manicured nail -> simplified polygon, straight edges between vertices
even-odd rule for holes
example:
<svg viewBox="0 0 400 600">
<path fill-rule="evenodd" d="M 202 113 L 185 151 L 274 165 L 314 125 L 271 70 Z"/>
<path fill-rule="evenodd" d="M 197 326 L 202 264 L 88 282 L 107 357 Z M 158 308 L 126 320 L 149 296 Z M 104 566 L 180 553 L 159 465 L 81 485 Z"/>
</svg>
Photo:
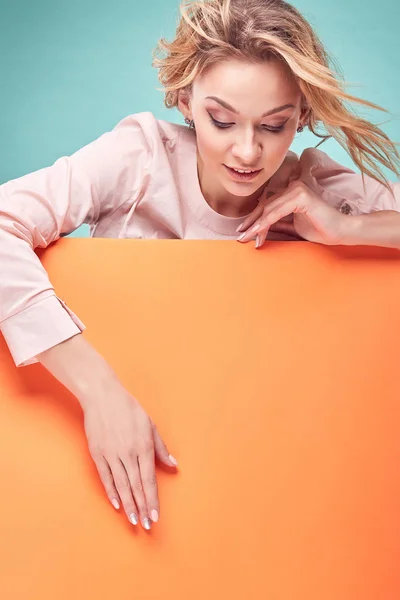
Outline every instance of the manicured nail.
<svg viewBox="0 0 400 600">
<path fill-rule="evenodd" d="M 138 520 L 137 516 L 133 513 L 132 513 L 129 518 L 132 523 L 132 524 L 136 525 L 138 524 Z"/>
<path fill-rule="evenodd" d="M 153 522 L 157 522 L 159 518 L 159 514 L 158 514 L 157 510 L 152 510 L 151 513 L 151 518 Z"/>
<path fill-rule="evenodd" d="M 146 517 L 143 520 L 143 526 L 146 530 L 150 530 L 151 526 L 150 520 Z"/>
<path fill-rule="evenodd" d="M 114 498 L 112 501 L 113 506 L 118 510 L 120 507 L 120 505 L 117 499 Z"/>
<path fill-rule="evenodd" d="M 256 237 L 256 242 L 255 246 L 257 249 L 260 245 L 260 239 L 258 234 Z"/>
<path fill-rule="evenodd" d="M 239 241 L 243 239 L 246 235 L 246 232 L 242 234 L 236 239 Z"/>
<path fill-rule="evenodd" d="M 258 224 L 252 228 L 251 232 L 255 232 L 259 230 L 260 226 L 260 224 Z"/>
<path fill-rule="evenodd" d="M 243 221 L 238 227 L 237 226 L 236 232 L 240 232 L 242 230 L 244 223 Z"/>
<path fill-rule="evenodd" d="M 176 466 L 178 465 L 178 463 L 176 459 L 171 455 L 169 455 L 169 458 L 172 463 Z"/>
</svg>

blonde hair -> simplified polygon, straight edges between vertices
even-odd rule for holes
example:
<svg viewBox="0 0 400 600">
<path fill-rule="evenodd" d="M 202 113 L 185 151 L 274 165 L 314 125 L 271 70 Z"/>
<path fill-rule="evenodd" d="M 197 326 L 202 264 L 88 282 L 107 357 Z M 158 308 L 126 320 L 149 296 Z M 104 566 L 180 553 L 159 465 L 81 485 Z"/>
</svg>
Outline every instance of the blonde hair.
<svg viewBox="0 0 400 600">
<path fill-rule="evenodd" d="M 332 137 L 344 148 L 361 171 L 364 184 L 365 173 L 384 185 L 393 194 L 389 181 L 376 163 L 380 163 L 400 177 L 400 157 L 395 144 L 378 126 L 358 116 L 345 106 L 345 101 L 351 101 L 386 112 L 384 108 L 370 102 L 348 94 L 344 91 L 345 83 L 342 76 L 332 70 L 329 63 L 333 63 L 311 26 L 295 7 L 282 0 L 215 0 L 185 1 L 180 4 L 180 17 L 174 41 L 169 42 L 164 38 L 160 39 L 153 55 L 153 66 L 159 69 L 158 77 L 165 93 L 164 102 L 167 108 L 177 107 L 179 90 L 184 89 L 190 93 L 194 79 L 217 62 L 231 58 L 255 62 L 260 62 L 275 58 L 285 61 L 293 73 L 302 93 L 302 106 L 306 111 L 307 119 L 305 123 L 314 135 L 323 139 L 317 146 Z M 329 135 L 319 135 L 316 130 L 319 123 L 323 124 Z"/>
</svg>

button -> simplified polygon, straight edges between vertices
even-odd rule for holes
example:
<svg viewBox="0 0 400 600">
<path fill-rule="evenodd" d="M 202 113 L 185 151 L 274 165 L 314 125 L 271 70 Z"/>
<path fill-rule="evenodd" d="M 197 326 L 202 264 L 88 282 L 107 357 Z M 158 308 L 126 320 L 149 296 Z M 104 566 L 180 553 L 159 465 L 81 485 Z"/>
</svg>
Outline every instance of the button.
<svg viewBox="0 0 400 600">
<path fill-rule="evenodd" d="M 353 211 L 348 203 L 345 203 L 341 206 L 340 211 L 344 214 L 349 214 Z"/>
</svg>

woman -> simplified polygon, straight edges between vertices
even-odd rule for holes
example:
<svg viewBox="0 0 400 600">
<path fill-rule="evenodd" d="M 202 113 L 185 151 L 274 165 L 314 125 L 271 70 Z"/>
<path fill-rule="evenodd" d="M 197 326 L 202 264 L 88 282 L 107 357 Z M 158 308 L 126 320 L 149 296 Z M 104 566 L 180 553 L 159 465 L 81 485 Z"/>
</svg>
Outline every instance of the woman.
<svg viewBox="0 0 400 600">
<path fill-rule="evenodd" d="M 320 40 L 296 9 L 281 0 L 210 0 L 182 6 L 175 39 L 171 43 L 161 40 L 157 49 L 164 54 L 154 58 L 168 108 L 178 107 L 189 127 L 158 120 L 150 112 L 126 116 L 115 128 L 71 156 L 59 158 L 53 165 L 0 186 L 0 325 L 17 367 L 39 361 L 78 398 L 84 413 L 89 448 L 110 501 L 117 509 L 122 505 L 130 521 L 149 529 L 160 513 L 154 458 L 173 468 L 176 464 L 154 424 L 138 402 L 122 385 L 111 368 L 80 334 L 85 326 L 57 296 L 34 251 L 77 229 L 83 222 L 91 225 L 91 236 L 132 238 L 239 239 L 242 243 L 255 238 L 258 248 L 268 239 L 287 240 L 303 239 L 324 244 L 369 244 L 400 248 L 400 183 L 390 183 L 382 174 L 379 163 L 399 175 L 399 155 L 394 144 L 381 129 L 351 113 L 343 101 L 352 101 L 383 110 L 376 105 L 345 94 L 342 84 L 332 71 Z M 289 150 L 296 133 L 307 127 L 315 133 L 319 125 L 340 142 L 361 170 L 361 176 L 333 161 L 323 151 L 308 147 L 299 157 Z"/>
</svg>

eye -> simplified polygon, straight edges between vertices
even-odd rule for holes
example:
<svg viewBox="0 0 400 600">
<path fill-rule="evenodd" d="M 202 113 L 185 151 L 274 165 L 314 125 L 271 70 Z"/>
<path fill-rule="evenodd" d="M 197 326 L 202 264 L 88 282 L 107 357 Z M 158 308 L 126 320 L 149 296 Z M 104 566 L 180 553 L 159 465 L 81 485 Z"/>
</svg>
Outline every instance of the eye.
<svg viewBox="0 0 400 600">
<path fill-rule="evenodd" d="M 210 122 L 212 122 L 216 127 L 220 128 L 224 128 L 224 129 L 229 127 L 234 124 L 232 123 L 223 123 L 216 120 L 210 115 Z"/>
<path fill-rule="evenodd" d="M 214 119 L 211 115 L 212 114 L 208 113 L 210 117 L 210 122 L 215 126 L 218 128 L 222 129 L 226 129 L 235 124 L 233 123 L 223 123 Z M 261 126 L 261 127 L 264 131 L 268 131 L 274 133 L 278 133 L 284 130 L 284 125 L 277 127 L 273 127 Z"/>
<path fill-rule="evenodd" d="M 277 127 L 272 127 L 262 126 L 262 128 L 273 133 L 278 133 L 284 130 L 284 125 Z"/>
</svg>

